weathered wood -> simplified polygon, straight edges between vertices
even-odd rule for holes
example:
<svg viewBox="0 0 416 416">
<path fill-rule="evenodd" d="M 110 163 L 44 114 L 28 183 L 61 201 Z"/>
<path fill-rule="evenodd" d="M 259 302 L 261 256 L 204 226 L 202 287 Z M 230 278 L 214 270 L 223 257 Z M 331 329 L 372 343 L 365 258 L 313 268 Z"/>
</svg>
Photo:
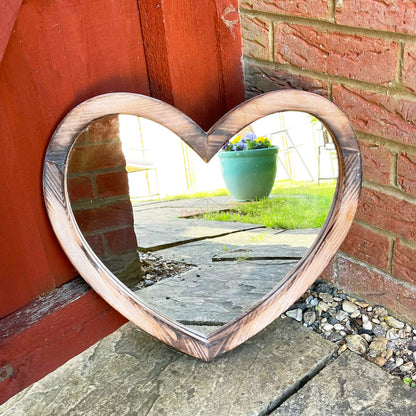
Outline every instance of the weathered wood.
<svg viewBox="0 0 416 416">
<path fill-rule="evenodd" d="M 257 97 L 242 104 L 224 116 L 206 133 L 186 115 L 166 103 L 140 95 L 124 93 L 105 94 L 86 101 L 68 113 L 53 135 L 47 151 L 44 169 L 44 193 L 48 212 L 58 238 L 71 261 L 91 286 L 119 312 L 144 330 L 170 345 L 186 353 L 207 361 L 237 346 L 263 329 L 281 314 L 306 291 L 324 269 L 344 239 L 352 222 L 357 205 L 361 186 L 361 161 L 357 139 L 353 130 L 345 115 L 332 103 L 323 97 L 306 92 L 289 90 L 273 92 Z M 221 328 L 206 336 L 178 323 L 143 302 L 117 279 L 102 263 L 88 245 L 78 229 L 71 209 L 66 186 L 66 160 L 78 132 L 93 120 L 114 113 L 131 114 L 147 118 L 165 126 L 178 135 L 206 161 L 210 160 L 227 140 L 250 123 L 264 116 L 281 111 L 303 111 L 317 117 L 331 133 L 338 152 L 339 176 L 333 204 L 326 221 L 313 245 L 295 268 L 268 293 L 251 308 Z"/>
<path fill-rule="evenodd" d="M 0 404 L 18 392 L 46 375 L 71 358 L 121 326 L 126 320 L 94 292 L 88 286 L 82 279 L 77 278 L 3 319 L 0 328 Z"/>
</svg>

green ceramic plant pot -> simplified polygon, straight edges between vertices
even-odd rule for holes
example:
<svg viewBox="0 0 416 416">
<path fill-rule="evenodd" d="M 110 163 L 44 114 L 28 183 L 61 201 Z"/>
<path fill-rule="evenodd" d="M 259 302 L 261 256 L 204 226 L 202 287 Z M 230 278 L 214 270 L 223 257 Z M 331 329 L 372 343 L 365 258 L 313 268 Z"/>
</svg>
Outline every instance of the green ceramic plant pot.
<svg viewBox="0 0 416 416">
<path fill-rule="evenodd" d="M 219 153 L 219 157 L 224 180 L 229 191 L 233 198 L 238 201 L 257 200 L 263 198 L 268 197 L 273 187 L 275 181 L 277 165 L 277 159 L 278 147 L 272 147 L 270 148 L 241 151 L 223 151 Z"/>
</svg>

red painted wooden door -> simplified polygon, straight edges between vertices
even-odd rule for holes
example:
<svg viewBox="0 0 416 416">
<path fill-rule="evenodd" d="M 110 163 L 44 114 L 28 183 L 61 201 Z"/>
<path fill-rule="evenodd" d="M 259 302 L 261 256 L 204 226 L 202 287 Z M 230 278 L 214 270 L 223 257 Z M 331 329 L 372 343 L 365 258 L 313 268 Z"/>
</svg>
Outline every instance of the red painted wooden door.
<svg viewBox="0 0 416 416">
<path fill-rule="evenodd" d="M 244 99 L 241 63 L 240 31 L 236 0 L 201 0 L 196 3 L 188 0 L 92 0 L 88 1 L 70 0 L 43 1 L 39 0 L 11 0 L 0 2 L 0 84 L 0 187 L 0 317 L 9 314 L 71 279 L 77 274 L 63 253 L 50 227 L 44 207 L 41 186 L 43 158 L 49 138 L 63 116 L 73 107 L 84 100 L 98 94 L 117 91 L 126 91 L 152 95 L 174 104 L 206 128 L 227 111 Z"/>
</svg>

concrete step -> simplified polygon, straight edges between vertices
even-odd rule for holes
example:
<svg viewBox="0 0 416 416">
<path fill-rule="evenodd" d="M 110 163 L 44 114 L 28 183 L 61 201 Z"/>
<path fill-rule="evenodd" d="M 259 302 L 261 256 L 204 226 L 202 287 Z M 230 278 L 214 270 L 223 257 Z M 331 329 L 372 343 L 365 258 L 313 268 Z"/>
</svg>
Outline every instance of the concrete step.
<svg viewBox="0 0 416 416">
<path fill-rule="evenodd" d="M 17 395 L 0 407 L 0 415 L 15 416 L 89 415 L 100 416 L 164 415 L 171 416 L 229 416 L 264 415 L 296 390 L 298 386 L 314 376 L 329 360 L 337 346 L 288 318 L 282 318 L 275 322 L 258 335 L 239 347 L 210 363 L 206 363 L 177 352 L 128 323 L 111 335 L 105 338 L 46 377 Z"/>
</svg>

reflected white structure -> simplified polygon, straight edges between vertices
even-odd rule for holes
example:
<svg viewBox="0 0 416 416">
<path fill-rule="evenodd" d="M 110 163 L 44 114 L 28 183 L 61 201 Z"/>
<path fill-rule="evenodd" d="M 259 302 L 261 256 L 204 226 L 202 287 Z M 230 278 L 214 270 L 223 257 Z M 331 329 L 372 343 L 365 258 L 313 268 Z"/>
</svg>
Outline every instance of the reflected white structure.
<svg viewBox="0 0 416 416">
<path fill-rule="evenodd" d="M 210 191 L 226 188 L 221 174 L 220 163 L 217 155 L 207 164 L 191 149 L 173 133 L 164 127 L 147 119 L 120 114 L 120 134 L 125 154 L 130 156 L 127 165 L 129 172 L 129 185 L 132 198 L 163 198 L 174 195 Z M 338 177 L 337 154 L 330 136 L 319 121 L 306 113 L 292 111 L 273 114 L 251 123 L 247 130 L 252 131 L 258 136 L 267 136 L 273 144 L 279 147 L 277 175 L 275 180 L 312 181 L 318 182 L 323 179 L 334 179 Z"/>
</svg>

